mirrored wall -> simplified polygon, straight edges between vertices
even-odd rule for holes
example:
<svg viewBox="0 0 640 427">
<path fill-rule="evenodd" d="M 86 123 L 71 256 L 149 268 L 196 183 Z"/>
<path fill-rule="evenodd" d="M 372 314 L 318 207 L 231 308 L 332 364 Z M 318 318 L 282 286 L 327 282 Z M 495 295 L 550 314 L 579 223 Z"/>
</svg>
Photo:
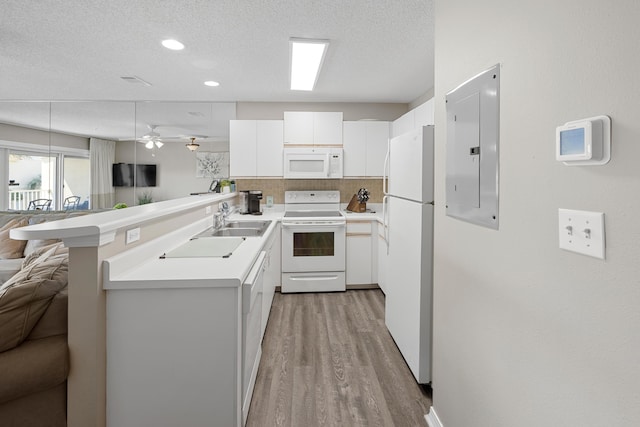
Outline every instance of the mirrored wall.
<svg viewBox="0 0 640 427">
<path fill-rule="evenodd" d="M 117 204 L 129 206 L 183 197 L 193 193 L 208 191 L 211 179 L 199 171 L 202 160 L 212 156 L 222 159 L 222 169 L 218 176 L 224 176 L 225 157 L 228 177 L 229 120 L 235 119 L 236 103 L 133 102 L 0 102 L 0 172 L 6 184 L 0 192 L 0 210 L 51 209 L 107 209 Z"/>
</svg>

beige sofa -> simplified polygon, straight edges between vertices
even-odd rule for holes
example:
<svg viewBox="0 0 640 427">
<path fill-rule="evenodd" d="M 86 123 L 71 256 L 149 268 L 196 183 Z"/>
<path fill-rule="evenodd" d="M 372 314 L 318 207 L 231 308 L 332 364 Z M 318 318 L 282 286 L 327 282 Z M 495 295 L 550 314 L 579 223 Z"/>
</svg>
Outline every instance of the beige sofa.
<svg viewBox="0 0 640 427">
<path fill-rule="evenodd" d="M 14 212 L 0 212 L 0 286 L 14 275 L 20 269 L 25 257 L 42 247 L 59 241 L 57 240 L 37 240 L 21 241 L 10 239 L 9 233 L 12 228 L 14 228 L 67 218 L 72 216 L 85 215 L 91 211 L 53 211 L 49 212 L 41 211 L 18 211 Z"/>
<path fill-rule="evenodd" d="M 8 242 L 1 240 L 3 231 L 29 222 L 33 224 L 47 220 L 60 219 L 68 214 L 0 214 L 0 244 L 2 255 L 13 257 L 0 260 L 0 266 L 7 261 L 5 273 L 14 267 L 14 274 L 0 285 L 0 426 L 66 426 L 66 381 L 69 370 L 69 354 L 67 342 L 67 307 L 68 251 L 61 242 L 51 241 Z"/>
</svg>

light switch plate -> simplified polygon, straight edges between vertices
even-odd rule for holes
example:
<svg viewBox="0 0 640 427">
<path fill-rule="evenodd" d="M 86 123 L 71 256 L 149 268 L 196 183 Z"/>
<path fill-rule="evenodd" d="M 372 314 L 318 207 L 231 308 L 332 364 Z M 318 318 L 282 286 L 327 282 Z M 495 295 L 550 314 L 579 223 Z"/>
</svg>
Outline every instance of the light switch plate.
<svg viewBox="0 0 640 427">
<path fill-rule="evenodd" d="M 605 242 L 604 213 L 563 209 L 559 209 L 559 248 L 575 252 L 601 259 L 605 259 Z"/>
<path fill-rule="evenodd" d="M 126 231 L 126 240 L 125 244 L 129 244 L 139 240 L 140 238 L 140 229 L 138 226 L 137 228 L 131 229 Z"/>
</svg>

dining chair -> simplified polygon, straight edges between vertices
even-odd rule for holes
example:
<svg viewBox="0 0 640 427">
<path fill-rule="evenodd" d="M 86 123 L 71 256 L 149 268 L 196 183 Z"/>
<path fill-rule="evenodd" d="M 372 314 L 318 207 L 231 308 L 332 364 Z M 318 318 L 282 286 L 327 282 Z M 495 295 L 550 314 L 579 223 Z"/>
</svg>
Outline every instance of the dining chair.
<svg viewBox="0 0 640 427">
<path fill-rule="evenodd" d="M 52 199 L 37 199 L 29 202 L 27 210 L 50 210 L 52 201 Z"/>
<path fill-rule="evenodd" d="M 70 196 L 66 198 L 65 198 L 63 202 L 63 209 L 66 210 L 74 210 L 78 208 L 79 204 L 81 198 L 78 196 Z"/>
</svg>

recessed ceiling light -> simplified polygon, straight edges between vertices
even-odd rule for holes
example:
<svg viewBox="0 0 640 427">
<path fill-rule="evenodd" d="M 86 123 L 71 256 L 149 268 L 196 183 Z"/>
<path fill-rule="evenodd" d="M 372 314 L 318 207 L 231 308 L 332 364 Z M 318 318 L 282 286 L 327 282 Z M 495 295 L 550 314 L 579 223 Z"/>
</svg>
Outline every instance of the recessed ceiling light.
<svg viewBox="0 0 640 427">
<path fill-rule="evenodd" d="M 291 90 L 300 90 L 309 91 L 313 90 L 319 74 L 329 42 L 328 40 L 319 40 L 291 38 L 290 43 L 291 73 Z"/>
<path fill-rule="evenodd" d="M 162 40 L 162 45 L 167 48 L 173 50 L 180 50 L 184 49 L 184 45 L 180 42 L 176 40 L 172 39 Z"/>
<path fill-rule="evenodd" d="M 206 86 L 215 87 L 219 86 L 220 84 L 219 82 L 213 81 L 205 81 L 204 83 Z"/>
</svg>

